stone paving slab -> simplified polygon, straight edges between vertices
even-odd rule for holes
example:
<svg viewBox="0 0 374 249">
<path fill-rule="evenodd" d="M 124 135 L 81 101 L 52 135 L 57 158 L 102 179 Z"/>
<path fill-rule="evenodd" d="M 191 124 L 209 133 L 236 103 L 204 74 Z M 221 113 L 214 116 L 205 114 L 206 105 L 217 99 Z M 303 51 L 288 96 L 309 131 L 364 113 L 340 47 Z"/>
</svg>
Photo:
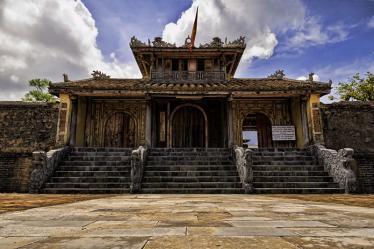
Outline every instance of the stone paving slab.
<svg viewBox="0 0 374 249">
<path fill-rule="evenodd" d="M 216 248 L 328 248 L 374 248 L 374 209 L 338 204 L 327 204 L 258 195 L 121 195 L 100 199 L 96 199 L 72 203 L 0 214 L 0 249 L 17 248 L 114 248 L 148 249 L 159 248 L 191 248 L 195 249 Z"/>
</svg>

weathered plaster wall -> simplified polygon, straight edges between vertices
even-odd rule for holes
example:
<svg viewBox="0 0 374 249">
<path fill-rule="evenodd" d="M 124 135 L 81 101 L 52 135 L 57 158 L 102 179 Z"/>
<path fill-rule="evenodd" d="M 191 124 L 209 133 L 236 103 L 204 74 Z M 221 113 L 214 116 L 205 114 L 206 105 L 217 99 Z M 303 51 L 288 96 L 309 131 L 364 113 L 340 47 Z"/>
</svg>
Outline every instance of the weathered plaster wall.
<svg viewBox="0 0 374 249">
<path fill-rule="evenodd" d="M 374 102 L 341 102 L 332 104 L 322 105 L 321 114 L 323 122 L 325 147 L 337 150 L 343 148 L 353 148 L 355 152 L 354 157 L 357 161 L 359 165 L 359 181 L 362 192 L 374 193 Z"/>
<path fill-rule="evenodd" d="M 55 105 L 40 103 L 10 102 L 0 102 L 0 191 L 17 192 L 24 192 L 28 191 L 28 187 L 30 176 L 32 169 L 32 152 L 38 150 L 49 150 L 55 146 L 58 114 L 58 107 Z"/>
</svg>

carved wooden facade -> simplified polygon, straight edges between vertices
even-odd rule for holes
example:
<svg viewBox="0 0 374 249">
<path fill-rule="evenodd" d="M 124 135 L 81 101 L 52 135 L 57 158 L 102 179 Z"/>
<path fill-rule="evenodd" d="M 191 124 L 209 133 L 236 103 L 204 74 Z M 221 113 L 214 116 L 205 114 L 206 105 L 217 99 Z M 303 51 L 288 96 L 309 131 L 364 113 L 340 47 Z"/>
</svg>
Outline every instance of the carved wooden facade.
<svg viewBox="0 0 374 249">
<path fill-rule="evenodd" d="M 287 79 L 282 69 L 265 78 L 233 78 L 246 45 L 243 37 L 231 42 L 215 38 L 209 43 L 190 49 L 185 46 L 178 47 L 174 44 L 167 43 L 158 37 L 152 42 L 144 43 L 133 37 L 129 43 L 143 77 L 139 79 L 117 79 L 96 70 L 90 79 L 69 81 L 67 75 L 65 82 L 50 84 L 50 92 L 60 97 L 61 102 L 60 121 L 58 137 L 61 143 L 80 146 L 134 147 L 140 145 L 147 145 L 155 147 L 191 146 L 214 147 L 229 147 L 235 145 L 243 146 L 243 121 L 250 115 L 258 117 L 258 125 L 267 127 L 257 127 L 263 146 L 286 147 L 296 146 L 302 148 L 311 143 L 317 142 L 322 143 L 323 137 L 319 109 L 319 97 L 330 92 L 332 83 L 314 82 L 312 76 L 307 80 Z M 272 126 L 295 126 L 296 141 L 273 141 L 271 136 Z"/>
<path fill-rule="evenodd" d="M 272 125 L 293 125 L 291 118 L 290 108 L 290 104 L 288 99 L 272 99 L 268 100 L 254 99 L 253 100 L 247 99 L 243 99 L 241 100 L 233 100 L 232 103 L 234 136 L 234 144 L 241 145 L 243 140 L 242 134 L 243 128 L 243 122 L 246 117 L 250 114 L 261 113 L 268 117 Z M 292 146 L 292 142 L 275 142 L 274 145 L 276 147 L 285 147 Z"/>
<path fill-rule="evenodd" d="M 114 115 L 119 114 L 126 114 L 130 119 L 130 126 L 134 126 L 133 143 L 129 144 L 130 146 L 123 146 L 126 147 L 133 147 L 141 145 L 145 143 L 145 122 L 146 104 L 145 100 L 110 100 L 92 99 L 89 105 L 89 110 L 86 121 L 85 138 L 85 144 L 88 146 L 105 146 L 112 147 L 105 143 L 109 131 Z"/>
</svg>

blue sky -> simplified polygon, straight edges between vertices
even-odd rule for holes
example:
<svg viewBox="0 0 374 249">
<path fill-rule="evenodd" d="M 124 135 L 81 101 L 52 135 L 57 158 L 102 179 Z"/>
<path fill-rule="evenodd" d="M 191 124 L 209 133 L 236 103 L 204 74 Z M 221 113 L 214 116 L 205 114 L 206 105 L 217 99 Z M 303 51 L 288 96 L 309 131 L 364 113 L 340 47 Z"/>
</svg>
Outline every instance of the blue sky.
<svg viewBox="0 0 374 249">
<path fill-rule="evenodd" d="M 311 72 L 315 73 L 315 79 L 327 82 L 330 78 L 335 84 L 348 79 L 356 73 L 374 72 L 374 0 L 187 0 L 31 0 L 25 1 L 1 0 L 0 5 L 0 83 L 1 87 L 0 100 L 17 100 L 28 91 L 27 80 L 34 78 L 46 78 L 56 82 L 61 81 L 63 72 L 69 74 L 69 78 L 75 80 L 89 78 L 92 70 L 100 70 L 116 78 L 136 78 L 141 76 L 129 47 L 130 38 L 134 35 L 144 41 L 161 35 L 165 41 L 181 44 L 190 33 L 196 10 L 199 6 L 199 16 L 197 38 L 197 44 L 208 42 L 215 36 L 232 40 L 242 36 L 246 37 L 247 46 L 235 77 L 266 77 L 279 69 L 283 69 L 287 77 L 303 79 Z"/>
<path fill-rule="evenodd" d="M 336 0 L 314 0 L 312 1 L 301 1 L 306 10 L 306 15 L 315 17 L 323 27 L 338 25 L 347 32 L 347 36 L 335 42 L 326 42 L 319 44 L 308 43 L 296 49 L 287 48 L 288 39 L 294 31 L 277 33 L 278 44 L 270 58 L 262 59 L 254 58 L 246 68 L 240 72 L 240 77 L 265 77 L 279 68 L 284 69 L 287 75 L 295 77 L 306 75 L 310 72 L 321 73 L 320 78 L 325 81 L 331 78 L 335 81 L 344 80 L 347 75 L 329 75 L 325 72 L 328 68 L 333 69 L 347 66 L 358 62 L 359 66 L 351 65 L 361 72 L 365 72 L 370 69 L 365 67 L 365 61 L 374 62 L 374 29 L 367 26 L 374 13 L 374 1 L 358 0 L 354 1 Z M 107 57 L 114 50 L 120 60 L 131 60 L 129 47 L 120 43 L 129 42 L 124 35 L 130 36 L 135 35 L 143 40 L 157 36 L 162 36 L 163 29 L 167 23 L 178 21 L 182 12 L 191 7 L 191 1 L 185 0 L 161 0 L 157 1 L 147 0 L 136 1 L 116 0 L 108 1 L 85 0 L 84 2 L 94 17 L 99 33 L 97 43 Z M 198 29 L 198 35 L 203 30 Z"/>
</svg>

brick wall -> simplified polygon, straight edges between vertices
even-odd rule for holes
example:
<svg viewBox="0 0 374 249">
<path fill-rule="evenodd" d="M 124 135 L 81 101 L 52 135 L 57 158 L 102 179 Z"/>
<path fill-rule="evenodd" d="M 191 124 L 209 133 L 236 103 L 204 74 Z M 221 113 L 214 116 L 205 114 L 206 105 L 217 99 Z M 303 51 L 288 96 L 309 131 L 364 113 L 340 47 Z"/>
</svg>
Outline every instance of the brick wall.
<svg viewBox="0 0 374 249">
<path fill-rule="evenodd" d="M 50 150 L 55 146 L 58 114 L 58 106 L 44 103 L 7 102 L 0 102 L 0 192 L 27 192 L 30 176 L 32 169 L 32 152 L 38 150 Z"/>
</svg>

